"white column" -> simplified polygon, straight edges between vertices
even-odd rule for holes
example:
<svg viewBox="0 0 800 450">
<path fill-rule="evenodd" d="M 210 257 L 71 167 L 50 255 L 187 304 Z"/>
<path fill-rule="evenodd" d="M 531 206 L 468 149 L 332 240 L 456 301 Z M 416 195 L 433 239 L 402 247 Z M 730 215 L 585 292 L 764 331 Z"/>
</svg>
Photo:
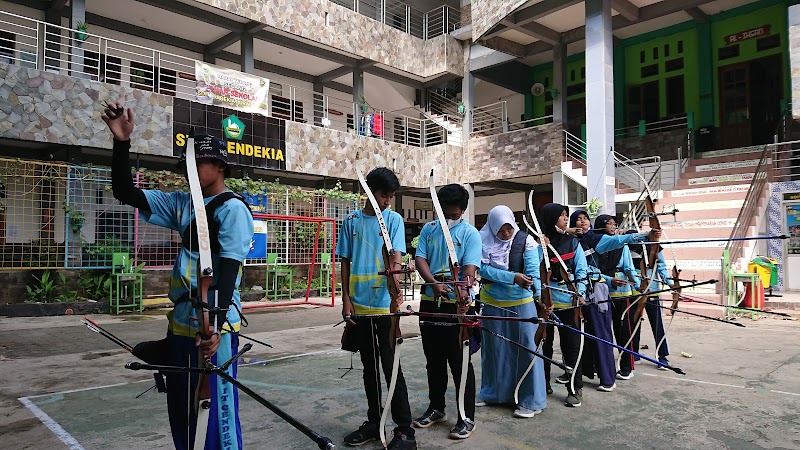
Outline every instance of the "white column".
<svg viewBox="0 0 800 450">
<path fill-rule="evenodd" d="M 611 0 L 585 0 L 586 14 L 586 110 L 588 183 L 587 188 L 589 200 L 598 199 L 602 202 L 601 213 L 616 215 L 615 200 L 614 159 L 611 153 L 614 143 L 613 45 L 611 6 Z"/>
</svg>

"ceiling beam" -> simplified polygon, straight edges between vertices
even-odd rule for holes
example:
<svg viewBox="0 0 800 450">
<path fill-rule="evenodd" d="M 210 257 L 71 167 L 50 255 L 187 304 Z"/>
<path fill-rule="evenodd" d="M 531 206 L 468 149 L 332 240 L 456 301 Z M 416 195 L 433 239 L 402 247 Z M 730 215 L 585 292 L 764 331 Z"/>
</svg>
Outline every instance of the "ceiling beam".
<svg viewBox="0 0 800 450">
<path fill-rule="evenodd" d="M 487 34 L 481 37 L 487 39 L 498 36 L 508 29 L 516 28 L 536 20 L 540 18 L 551 14 L 557 11 L 582 2 L 584 0 L 545 0 L 518 11 L 509 16 L 508 21 L 514 25 L 512 27 L 507 24 L 500 24 L 496 26 Z"/>
<path fill-rule="evenodd" d="M 550 28 L 535 22 L 531 22 L 520 27 L 516 30 L 522 33 L 553 45 L 559 44 L 561 40 L 561 34 L 558 32 Z"/>
<path fill-rule="evenodd" d="M 220 27 L 231 31 L 242 32 L 245 24 L 221 15 L 216 14 L 180 1 L 146 0 L 134 0 L 138 2 L 149 5 L 206 23 Z"/>
<path fill-rule="evenodd" d="M 424 83 L 394 72 L 375 66 L 370 66 L 363 71 L 397 83 L 415 88 L 416 89 L 424 89 Z"/>
<path fill-rule="evenodd" d="M 266 27 L 266 24 L 252 20 L 243 26 L 243 31 L 239 32 L 233 31 L 207 45 L 206 46 L 206 52 L 210 54 L 215 54 L 220 52 L 229 46 L 241 40 L 242 34 L 251 34 L 259 31 Z"/>
<path fill-rule="evenodd" d="M 639 8 L 639 17 L 635 20 L 630 20 L 624 17 L 620 14 L 612 18 L 612 29 L 615 30 L 651 20 L 656 18 L 675 13 L 688 10 L 716 0 L 671 0 L 653 4 Z M 585 26 L 580 26 L 562 33 L 562 42 L 568 44 L 581 41 L 585 39 Z M 532 56 L 547 51 L 552 50 L 552 45 L 545 48 L 538 42 L 526 46 L 526 56 Z"/>
<path fill-rule="evenodd" d="M 497 189 L 501 189 L 510 191 L 523 192 L 528 193 L 534 186 L 526 184 L 508 181 L 487 181 L 485 182 L 475 183 L 476 186 L 489 187 Z"/>
<path fill-rule="evenodd" d="M 629 20 L 634 21 L 639 18 L 639 8 L 628 0 L 611 0 L 611 7 L 624 17 Z"/>
<path fill-rule="evenodd" d="M 703 10 L 698 7 L 693 7 L 684 11 L 688 14 L 698 23 L 705 23 L 709 21 L 709 17 Z"/>
<path fill-rule="evenodd" d="M 66 4 L 67 0 L 52 0 L 49 5 L 47 9 L 55 11 L 62 11 L 64 8 Z"/>
<path fill-rule="evenodd" d="M 345 75 L 353 72 L 354 68 L 347 66 L 340 66 L 339 68 L 333 69 L 314 78 L 316 82 L 324 83 L 335 79 Z"/>
<path fill-rule="evenodd" d="M 86 12 L 85 17 L 87 23 L 122 33 L 176 47 L 202 54 L 205 46 L 199 43 L 161 32 L 137 26 L 130 23 L 98 15 L 90 12 Z"/>
<path fill-rule="evenodd" d="M 334 62 L 352 67 L 356 67 L 358 60 L 354 58 L 323 48 L 317 47 L 313 45 L 293 39 L 289 37 L 266 30 L 262 30 L 254 33 L 255 38 L 287 48 Z"/>
</svg>

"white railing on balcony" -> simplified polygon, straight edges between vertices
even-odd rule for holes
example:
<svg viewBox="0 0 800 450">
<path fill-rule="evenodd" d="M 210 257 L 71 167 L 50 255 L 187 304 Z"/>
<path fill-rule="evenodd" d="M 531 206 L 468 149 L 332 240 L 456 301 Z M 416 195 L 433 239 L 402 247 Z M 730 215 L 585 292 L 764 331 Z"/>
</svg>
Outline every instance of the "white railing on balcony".
<svg viewBox="0 0 800 450">
<path fill-rule="evenodd" d="M 11 64 L 153 92 L 193 101 L 195 97 L 195 59 L 89 33 L 83 33 L 22 16 L 0 11 L 0 30 L 11 35 L 13 39 L 0 39 L 0 62 Z M 368 107 L 363 112 L 361 104 L 291 85 L 270 83 L 271 116 L 380 139 L 421 147 L 447 143 L 447 131 L 430 119 L 409 117 Z"/>
<path fill-rule="evenodd" d="M 508 131 L 508 125 L 507 106 L 506 101 L 502 101 L 475 108 L 470 112 L 472 115 L 472 125 L 473 129 L 470 136 L 482 136 L 498 134 Z"/>
<path fill-rule="evenodd" d="M 428 39 L 452 32 L 460 27 L 461 18 L 459 9 L 454 8 L 444 5 L 426 12 L 416 9 L 405 3 L 399 1 L 385 0 L 331 0 L 332 2 L 387 25 L 422 39 Z"/>
</svg>

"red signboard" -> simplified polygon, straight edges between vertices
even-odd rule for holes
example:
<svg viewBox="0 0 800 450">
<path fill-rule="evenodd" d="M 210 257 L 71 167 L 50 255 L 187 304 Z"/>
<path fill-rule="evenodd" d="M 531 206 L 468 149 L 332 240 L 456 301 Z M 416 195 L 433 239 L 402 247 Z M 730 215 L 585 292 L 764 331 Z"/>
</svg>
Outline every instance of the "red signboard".
<svg viewBox="0 0 800 450">
<path fill-rule="evenodd" d="M 766 36 L 770 34 L 770 25 L 765 25 L 760 27 L 748 30 L 725 36 L 725 45 L 732 45 L 744 40 Z"/>
</svg>

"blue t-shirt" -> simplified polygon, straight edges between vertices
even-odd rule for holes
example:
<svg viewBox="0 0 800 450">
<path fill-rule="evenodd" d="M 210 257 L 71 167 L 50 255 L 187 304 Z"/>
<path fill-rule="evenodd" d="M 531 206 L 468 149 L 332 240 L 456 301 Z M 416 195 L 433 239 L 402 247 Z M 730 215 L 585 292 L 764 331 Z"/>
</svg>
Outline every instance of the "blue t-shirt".
<svg viewBox="0 0 800 450">
<path fill-rule="evenodd" d="M 390 297 L 386 282 L 386 276 L 377 273 L 384 270 L 383 248 L 384 242 L 380 232 L 380 227 L 376 216 L 365 215 L 361 209 L 349 214 L 342 224 L 336 250 L 338 257 L 350 259 L 350 272 L 349 287 L 350 297 L 356 314 L 381 314 L 388 313 L 390 308 Z M 406 252 L 405 231 L 402 217 L 397 213 L 387 209 L 382 212 L 394 250 L 402 254 Z"/>
<path fill-rule="evenodd" d="M 214 270 L 213 286 L 217 284 L 219 271 L 219 258 L 223 257 L 243 262 L 250 249 L 254 228 L 251 214 L 246 205 L 238 199 L 230 199 L 218 207 L 210 220 L 214 220 L 220 225 L 218 239 L 221 249 L 219 254 L 212 254 L 212 266 Z M 151 212 L 140 211 L 142 218 L 145 222 L 177 231 L 182 235 L 194 218 L 190 194 L 186 192 L 174 192 L 166 193 L 156 190 L 144 190 Z M 174 303 L 191 292 L 197 292 L 197 268 L 200 253 L 187 250 L 182 245 L 172 270 L 168 297 Z M 192 308 L 191 303 L 185 301 L 177 304 L 169 314 L 169 329 L 176 335 L 194 337 L 198 331 L 198 322 L 190 317 L 198 317 L 198 312 Z M 227 319 L 237 332 L 240 327 L 240 315 L 234 307 L 227 312 Z M 239 291 L 234 289 L 232 301 L 241 309 Z M 220 332 L 225 332 L 230 328 L 218 323 Z M 204 203 L 208 204 L 215 196 L 204 198 Z M 237 287 L 240 282 L 241 270 L 236 281 Z"/>
<path fill-rule="evenodd" d="M 482 284 L 480 292 L 480 298 L 482 302 L 493 306 L 506 307 L 512 307 L 530 303 L 541 296 L 540 265 L 542 261 L 540 247 L 533 237 L 528 235 L 525 241 L 525 249 L 523 255 L 523 273 L 532 279 L 533 283 L 530 289 L 522 288 L 514 282 L 515 272 L 510 271 L 507 267 L 498 267 L 496 262 L 482 263 L 480 267 L 481 278 L 492 282 Z"/>
<path fill-rule="evenodd" d="M 443 231 L 438 221 L 433 221 L 426 224 L 421 231 L 415 256 L 426 260 L 430 268 L 431 273 L 435 276 L 451 277 L 449 264 L 450 259 Z M 463 279 L 463 269 L 468 265 L 480 267 L 482 251 L 482 244 L 480 235 L 477 229 L 469 223 L 462 221 L 450 230 L 457 258 L 460 268 L 459 279 Z M 431 286 L 425 286 L 421 300 L 432 300 L 433 293 Z M 448 295 L 450 302 L 455 302 L 454 291 Z"/>
</svg>

